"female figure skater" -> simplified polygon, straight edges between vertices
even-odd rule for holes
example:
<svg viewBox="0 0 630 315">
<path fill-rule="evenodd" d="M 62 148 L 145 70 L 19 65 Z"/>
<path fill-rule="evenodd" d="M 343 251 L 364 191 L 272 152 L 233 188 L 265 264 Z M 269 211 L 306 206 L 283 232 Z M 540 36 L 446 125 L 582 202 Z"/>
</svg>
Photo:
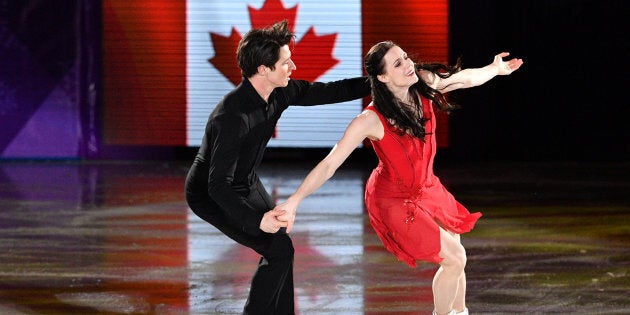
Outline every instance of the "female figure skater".
<svg viewBox="0 0 630 315">
<path fill-rule="evenodd" d="M 380 161 L 366 183 L 365 201 L 371 224 L 386 248 L 399 259 L 415 268 L 417 259 L 441 265 L 433 278 L 434 314 L 469 314 L 465 304 L 466 281 L 464 269 L 466 262 L 466 252 L 460 241 L 460 234 L 470 231 L 482 213 L 471 213 L 448 192 L 433 172 L 433 162 L 436 151 L 434 104 L 441 110 L 448 112 L 456 107 L 447 101 L 443 94 L 453 90 L 481 85 L 497 75 L 509 75 L 524 63 L 521 59 L 502 60 L 510 53 L 502 53 L 495 56 L 493 62 L 485 67 L 460 70 L 460 64 L 453 67 L 437 64 L 415 64 L 399 46 L 390 41 L 384 41 L 373 46 L 365 57 L 365 66 L 371 86 L 372 103 L 349 124 L 343 136 L 330 152 L 307 176 L 296 191 L 282 204 L 275 208 L 287 211 L 278 219 L 287 221 L 287 232 L 291 231 L 299 203 L 328 180 L 351 153 L 367 137 Z"/>
</svg>

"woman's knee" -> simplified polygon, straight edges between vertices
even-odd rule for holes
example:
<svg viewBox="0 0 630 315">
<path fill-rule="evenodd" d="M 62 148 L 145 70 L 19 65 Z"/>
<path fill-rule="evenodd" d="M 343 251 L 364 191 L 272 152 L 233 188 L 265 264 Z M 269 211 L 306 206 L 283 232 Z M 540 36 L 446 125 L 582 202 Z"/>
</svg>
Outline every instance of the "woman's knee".
<svg viewBox="0 0 630 315">
<path fill-rule="evenodd" d="M 466 250 L 460 242 L 458 237 L 451 234 L 447 232 L 443 231 L 441 242 L 442 247 L 440 255 L 443 259 L 441 265 L 445 268 L 458 272 L 463 271 L 466 265 L 467 261 Z"/>
<path fill-rule="evenodd" d="M 445 269 L 451 270 L 454 272 L 463 272 L 466 265 L 467 259 L 465 252 L 462 245 L 461 250 L 445 252 L 441 253 L 443 260 L 441 264 Z"/>
</svg>

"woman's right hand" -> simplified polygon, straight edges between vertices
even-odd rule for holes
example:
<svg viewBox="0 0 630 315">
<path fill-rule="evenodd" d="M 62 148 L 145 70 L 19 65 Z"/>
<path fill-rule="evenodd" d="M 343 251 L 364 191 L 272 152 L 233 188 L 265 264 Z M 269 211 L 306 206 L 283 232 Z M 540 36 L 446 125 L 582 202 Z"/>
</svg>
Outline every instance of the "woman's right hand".
<svg viewBox="0 0 630 315">
<path fill-rule="evenodd" d="M 276 206 L 274 209 L 285 211 L 283 215 L 278 216 L 278 219 L 287 223 L 286 230 L 287 233 L 290 233 L 293 228 L 299 202 L 293 202 L 290 198 L 282 204 Z"/>
<path fill-rule="evenodd" d="M 287 222 L 279 219 L 279 217 L 286 214 L 286 211 L 278 209 L 277 210 L 277 206 L 276 209 L 270 210 L 264 214 L 259 227 L 261 230 L 267 233 L 276 233 L 279 229 L 283 227 L 287 227 Z"/>
</svg>

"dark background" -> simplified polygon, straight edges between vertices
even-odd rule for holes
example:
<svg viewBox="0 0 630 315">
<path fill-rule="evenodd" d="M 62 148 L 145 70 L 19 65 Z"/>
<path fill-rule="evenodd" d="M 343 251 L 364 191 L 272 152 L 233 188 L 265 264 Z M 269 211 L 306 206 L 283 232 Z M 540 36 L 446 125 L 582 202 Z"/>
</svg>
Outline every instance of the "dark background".
<svg viewBox="0 0 630 315">
<path fill-rule="evenodd" d="M 457 159 L 546 160 L 628 160 L 628 102 L 626 98 L 628 62 L 628 1 L 573 0 L 485 1 L 450 1 L 450 48 L 452 61 L 461 56 L 465 67 L 483 66 L 491 61 L 490 57 L 502 51 L 509 51 L 513 57 L 523 58 L 525 63 L 522 68 L 508 77 L 498 77 L 480 87 L 460 91 L 454 96 L 464 108 L 454 114 L 451 121 L 451 147 L 444 155 Z"/>
</svg>

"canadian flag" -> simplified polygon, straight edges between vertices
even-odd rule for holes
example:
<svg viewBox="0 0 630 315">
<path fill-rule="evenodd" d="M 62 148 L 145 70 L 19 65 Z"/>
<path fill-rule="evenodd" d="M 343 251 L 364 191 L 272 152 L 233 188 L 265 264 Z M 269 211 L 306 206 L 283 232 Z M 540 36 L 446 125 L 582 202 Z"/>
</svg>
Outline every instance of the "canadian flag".
<svg viewBox="0 0 630 315">
<path fill-rule="evenodd" d="M 114 145 L 199 145 L 209 114 L 224 95 L 240 82 L 235 53 L 237 42 L 249 29 L 267 26 L 278 20 L 287 19 L 296 37 L 292 55 L 297 67 L 292 77 L 298 79 L 329 81 L 363 75 L 362 58 L 370 47 L 381 40 L 394 40 L 415 59 L 442 62 L 448 62 L 448 0 L 433 0 L 392 2 L 377 0 L 227 0 L 149 1 L 103 0 L 104 28 L 104 110 L 103 129 L 104 143 Z M 278 124 L 276 136 L 268 145 L 280 147 L 331 147 L 342 135 L 347 124 L 369 102 L 369 98 L 346 103 L 312 107 L 293 106 L 285 112 Z M 438 146 L 448 146 L 448 126 L 443 115 L 438 115 Z"/>
<path fill-rule="evenodd" d="M 188 115 L 187 143 L 194 146 L 200 143 L 208 115 L 226 92 L 232 89 L 241 82 L 241 74 L 236 64 L 235 51 L 239 41 L 246 32 L 253 28 L 262 28 L 284 19 L 288 20 L 289 26 L 297 36 L 292 46 L 292 58 L 298 68 L 291 78 L 313 81 L 330 81 L 362 75 L 361 60 L 361 4 L 359 0 L 344 1 L 330 0 L 306 1 L 275 0 L 255 1 L 238 1 L 228 0 L 216 1 L 188 0 L 187 5 L 188 81 Z M 331 147 L 342 135 L 346 125 L 362 108 L 362 99 L 340 104 L 312 107 L 292 107 L 284 113 L 277 126 L 276 134 L 268 145 L 272 147 Z"/>
</svg>

